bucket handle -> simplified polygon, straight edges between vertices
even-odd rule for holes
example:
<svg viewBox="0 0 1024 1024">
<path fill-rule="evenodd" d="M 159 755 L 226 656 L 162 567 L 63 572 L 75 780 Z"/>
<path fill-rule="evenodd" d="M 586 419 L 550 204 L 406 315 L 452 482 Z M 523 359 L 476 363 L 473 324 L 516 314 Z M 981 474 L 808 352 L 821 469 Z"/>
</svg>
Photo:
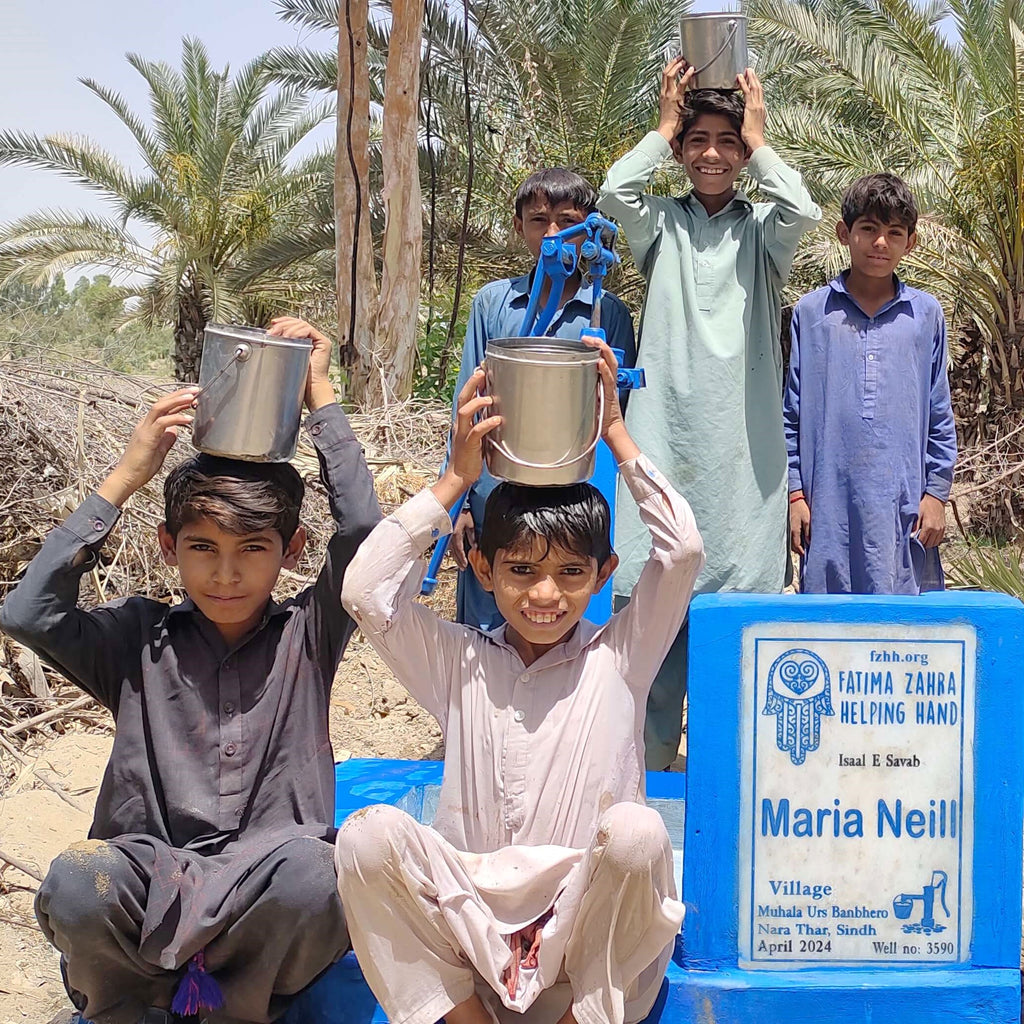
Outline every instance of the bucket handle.
<svg viewBox="0 0 1024 1024">
<path fill-rule="evenodd" d="M 599 376 L 598 381 L 598 404 L 597 427 L 594 439 L 582 453 L 570 459 L 562 459 L 554 463 L 536 463 L 521 459 L 513 454 L 504 444 L 492 437 L 487 437 L 491 444 L 499 453 L 513 463 L 521 467 L 533 469 L 546 470 L 560 469 L 574 464 L 588 457 L 595 449 L 601 438 L 605 407 L 605 396 L 603 384 Z"/>
<path fill-rule="evenodd" d="M 235 349 L 232 359 L 226 363 L 216 375 L 197 393 L 196 398 L 197 398 L 212 387 L 236 362 L 244 362 L 248 360 L 251 355 L 252 351 L 251 345 L 244 342 L 238 345 Z"/>
<path fill-rule="evenodd" d="M 734 19 L 730 23 L 730 32 L 725 41 L 716 53 L 701 67 L 694 71 L 694 79 L 708 69 L 725 51 L 732 42 L 738 29 L 738 21 Z"/>
</svg>

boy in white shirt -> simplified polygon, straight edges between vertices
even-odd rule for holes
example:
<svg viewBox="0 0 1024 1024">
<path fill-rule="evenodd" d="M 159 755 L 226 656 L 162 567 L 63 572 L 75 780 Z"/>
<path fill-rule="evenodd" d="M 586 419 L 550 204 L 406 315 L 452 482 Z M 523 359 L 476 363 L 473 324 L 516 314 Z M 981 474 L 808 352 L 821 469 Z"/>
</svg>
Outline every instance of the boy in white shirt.
<svg viewBox="0 0 1024 1024">
<path fill-rule="evenodd" d="M 440 721 L 446 744 L 444 780 L 432 829 L 390 805 L 371 807 L 350 817 L 339 834 L 335 860 L 353 943 L 365 975 L 392 1024 L 488 1024 L 502 1006 L 536 1021 L 627 1024 L 644 1019 L 655 1000 L 684 913 L 675 891 L 671 845 L 658 813 L 644 807 L 643 732 L 647 692 L 681 623 L 703 560 L 703 547 L 689 506 L 643 456 L 625 429 L 617 400 L 614 356 L 606 345 L 595 342 L 603 357 L 599 367 L 605 392 L 603 435 L 653 537 L 652 551 L 627 607 L 601 628 L 581 619 L 588 601 L 614 570 L 608 504 L 590 484 L 546 489 L 503 484 L 492 493 L 472 565 L 482 585 L 493 592 L 506 624 L 488 632 L 449 622 L 415 600 L 424 567 L 421 555 L 451 526 L 447 511 L 482 472 L 482 440 L 501 420 L 486 413 L 492 398 L 478 395 L 484 373 L 478 369 L 461 392 L 449 466 L 440 480 L 385 520 L 365 541 L 346 573 L 342 601 L 399 680 Z"/>
</svg>

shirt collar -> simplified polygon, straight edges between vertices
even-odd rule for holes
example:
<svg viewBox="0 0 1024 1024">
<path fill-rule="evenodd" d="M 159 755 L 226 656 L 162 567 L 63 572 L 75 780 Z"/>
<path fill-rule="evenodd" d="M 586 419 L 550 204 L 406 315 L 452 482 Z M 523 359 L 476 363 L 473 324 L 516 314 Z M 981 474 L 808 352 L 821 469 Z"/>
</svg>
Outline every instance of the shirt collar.
<svg viewBox="0 0 1024 1024">
<path fill-rule="evenodd" d="M 516 306 L 520 305 L 525 306 L 528 302 L 536 267 L 527 274 L 510 280 L 510 305 Z M 593 281 L 583 281 L 575 293 L 562 307 L 556 314 L 555 320 L 559 317 L 564 309 L 572 302 L 580 302 L 589 308 L 593 308 L 594 296 Z"/>
<path fill-rule="evenodd" d="M 586 619 L 582 619 L 569 639 L 548 651 L 528 667 L 528 671 L 532 673 L 537 670 L 546 669 L 574 660 L 579 656 L 584 647 L 591 643 L 605 626 L 598 626 Z M 484 632 L 489 639 L 511 652 L 518 659 L 519 654 L 506 638 L 507 624 L 503 624 L 494 629 Z"/>
<path fill-rule="evenodd" d="M 189 596 L 182 601 L 169 607 L 167 616 L 186 613 L 202 614 Z M 271 598 L 257 629 L 261 627 L 271 618 L 284 613 L 288 610 L 286 604 L 277 602 Z"/>
<path fill-rule="evenodd" d="M 753 209 L 753 205 L 746 193 L 739 188 L 728 204 L 716 214 L 709 216 L 706 209 L 696 196 L 695 192 L 692 190 L 682 197 L 680 201 L 691 206 L 697 212 L 709 220 L 722 215 L 736 207 L 742 207 L 748 212 Z"/>
<path fill-rule="evenodd" d="M 849 270 L 844 270 L 829 282 L 829 287 L 838 294 L 843 296 L 859 310 L 864 312 L 855 298 L 847 289 L 846 283 Z M 893 277 L 896 284 L 896 289 L 894 297 L 879 309 L 873 316 L 876 317 L 896 304 L 910 301 L 907 285 L 894 273 Z"/>
</svg>

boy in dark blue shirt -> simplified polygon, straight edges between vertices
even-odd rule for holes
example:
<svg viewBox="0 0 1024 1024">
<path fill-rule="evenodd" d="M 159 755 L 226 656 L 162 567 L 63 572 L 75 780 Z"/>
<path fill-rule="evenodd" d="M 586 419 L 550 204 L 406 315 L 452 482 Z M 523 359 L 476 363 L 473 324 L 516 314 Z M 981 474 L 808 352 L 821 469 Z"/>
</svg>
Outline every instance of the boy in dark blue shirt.
<svg viewBox="0 0 1024 1024">
<path fill-rule="evenodd" d="M 563 168 L 547 168 L 530 175 L 518 189 L 515 199 L 514 227 L 536 262 L 544 238 L 581 223 L 596 209 L 597 193 L 581 175 Z M 532 284 L 532 273 L 519 277 L 494 281 L 482 287 L 472 301 L 455 397 L 484 360 L 489 340 L 520 335 Z M 482 524 L 487 497 L 499 482 L 484 469 L 481 479 L 471 488 L 464 510 L 456 522 L 450 549 L 459 567 L 456 620 L 462 624 L 491 629 L 503 622 L 492 595 L 480 585 L 468 563 L 467 551 L 476 546 L 476 535 Z M 564 284 L 561 306 L 547 334 L 576 340 L 590 323 L 593 310 L 593 287 L 576 272 Z M 635 366 L 636 350 L 632 318 L 626 306 L 614 294 L 602 292 L 600 318 L 609 346 L 624 351 L 623 365 Z M 541 295 L 541 305 L 548 299 L 549 287 Z M 453 421 L 458 411 L 453 405 Z"/>
</svg>

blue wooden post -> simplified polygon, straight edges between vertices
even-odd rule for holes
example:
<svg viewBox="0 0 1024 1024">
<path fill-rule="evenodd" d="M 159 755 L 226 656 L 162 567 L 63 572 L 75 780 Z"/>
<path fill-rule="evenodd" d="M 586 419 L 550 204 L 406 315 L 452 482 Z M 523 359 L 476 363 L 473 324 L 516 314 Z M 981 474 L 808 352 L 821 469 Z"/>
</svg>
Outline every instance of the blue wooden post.
<svg viewBox="0 0 1024 1024">
<path fill-rule="evenodd" d="M 618 472 L 616 463 L 606 443 L 602 439 L 596 450 L 595 471 L 589 482 L 597 488 L 609 503 L 612 516 L 612 536 L 614 540 L 614 530 L 616 495 Z M 612 613 L 612 582 L 610 578 L 601 591 L 590 599 L 585 615 L 588 620 L 597 624 L 602 624 L 608 620 Z"/>
<path fill-rule="evenodd" d="M 919 598 L 710 595 L 695 599 L 691 611 L 683 949 L 677 961 L 684 969 L 678 1010 L 682 1020 L 737 1024 L 755 1020 L 1007 1024 L 1020 1021 L 1021 866 L 1024 777 L 1024 605 L 1003 595 L 948 593 Z"/>
</svg>

